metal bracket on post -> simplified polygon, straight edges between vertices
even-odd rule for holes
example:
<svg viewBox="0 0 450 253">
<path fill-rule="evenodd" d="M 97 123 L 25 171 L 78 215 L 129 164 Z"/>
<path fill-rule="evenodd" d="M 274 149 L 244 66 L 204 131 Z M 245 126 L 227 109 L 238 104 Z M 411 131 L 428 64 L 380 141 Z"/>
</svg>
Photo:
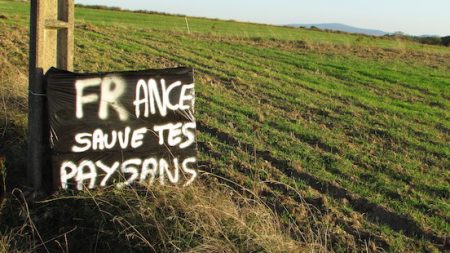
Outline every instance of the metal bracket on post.
<svg viewBox="0 0 450 253">
<path fill-rule="evenodd" d="M 31 0 L 30 31 L 29 77 L 29 103 L 28 126 L 28 151 L 27 176 L 28 182 L 33 191 L 33 199 L 44 190 L 42 183 L 43 179 L 43 169 L 46 164 L 49 131 L 46 118 L 46 97 L 44 84 L 43 80 L 45 72 L 52 66 L 62 69 L 73 70 L 74 24 L 74 0 Z"/>
</svg>

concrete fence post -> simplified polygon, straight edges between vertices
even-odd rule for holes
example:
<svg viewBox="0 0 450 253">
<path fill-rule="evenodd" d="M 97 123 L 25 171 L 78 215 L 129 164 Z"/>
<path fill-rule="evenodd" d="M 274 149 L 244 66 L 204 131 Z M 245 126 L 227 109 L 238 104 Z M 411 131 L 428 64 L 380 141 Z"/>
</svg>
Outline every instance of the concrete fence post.
<svg viewBox="0 0 450 253">
<path fill-rule="evenodd" d="M 48 138 L 49 132 L 46 115 L 46 97 L 43 79 L 45 72 L 52 66 L 62 69 L 73 70 L 74 24 L 74 4 L 73 0 L 31 0 L 29 62 L 29 102 L 28 125 L 28 144 L 27 175 L 28 183 L 33 189 L 33 193 L 36 194 L 43 191 L 42 179 L 43 166 L 47 166 L 46 161 L 48 145 Z"/>
</svg>

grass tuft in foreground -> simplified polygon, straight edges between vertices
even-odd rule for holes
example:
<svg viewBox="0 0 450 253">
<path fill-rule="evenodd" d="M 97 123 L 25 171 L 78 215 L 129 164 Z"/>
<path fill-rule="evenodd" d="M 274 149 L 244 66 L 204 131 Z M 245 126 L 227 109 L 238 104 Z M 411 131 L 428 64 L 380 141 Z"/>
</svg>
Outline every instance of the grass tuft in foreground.
<svg viewBox="0 0 450 253">
<path fill-rule="evenodd" d="M 61 192 L 46 200 L 30 206 L 24 201 L 23 193 L 17 189 L 13 191 L 14 197 L 8 198 L 2 209 L 0 219 L 0 238 L 3 252 L 31 252 L 40 251 L 61 252 L 246 252 L 297 252 L 308 249 L 306 244 L 301 244 L 285 233 L 276 214 L 266 207 L 263 202 L 247 197 L 225 185 L 214 183 L 207 186 L 198 184 L 188 188 L 169 186 L 138 186 L 134 189 L 108 189 L 96 191 L 86 191 L 73 195 L 68 192 Z M 315 246 L 319 251 L 321 246 Z"/>
</svg>

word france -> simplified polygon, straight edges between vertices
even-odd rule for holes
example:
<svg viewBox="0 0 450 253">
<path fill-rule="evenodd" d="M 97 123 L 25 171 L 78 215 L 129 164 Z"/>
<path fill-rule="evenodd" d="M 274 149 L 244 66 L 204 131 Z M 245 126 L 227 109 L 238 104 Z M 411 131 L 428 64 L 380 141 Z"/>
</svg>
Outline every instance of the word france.
<svg viewBox="0 0 450 253">
<path fill-rule="evenodd" d="M 192 183 L 198 175 L 196 168 L 196 151 L 194 107 L 195 99 L 193 76 L 193 70 L 189 68 L 181 68 L 110 73 L 80 74 L 52 68 L 46 73 L 50 135 L 52 173 L 54 186 L 58 188 L 82 190 L 85 186 L 89 189 L 111 185 L 123 186 L 138 182 L 179 184 L 186 186 Z"/>
</svg>

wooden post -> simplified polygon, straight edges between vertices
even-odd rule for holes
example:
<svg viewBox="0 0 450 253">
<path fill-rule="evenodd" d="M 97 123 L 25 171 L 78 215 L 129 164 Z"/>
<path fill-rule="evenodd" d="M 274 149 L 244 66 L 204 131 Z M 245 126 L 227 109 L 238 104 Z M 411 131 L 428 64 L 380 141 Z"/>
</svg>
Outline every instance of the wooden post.
<svg viewBox="0 0 450 253">
<path fill-rule="evenodd" d="M 49 130 L 47 125 L 46 112 L 46 97 L 43 79 L 44 73 L 52 66 L 62 69 L 73 70 L 73 51 L 74 9 L 74 4 L 73 0 L 31 0 L 30 31 L 29 78 L 29 103 L 28 126 L 28 142 L 27 175 L 28 183 L 33 189 L 35 195 L 43 190 L 42 179 L 43 166 L 46 166 L 46 151 L 48 148 L 48 140 Z"/>
</svg>

